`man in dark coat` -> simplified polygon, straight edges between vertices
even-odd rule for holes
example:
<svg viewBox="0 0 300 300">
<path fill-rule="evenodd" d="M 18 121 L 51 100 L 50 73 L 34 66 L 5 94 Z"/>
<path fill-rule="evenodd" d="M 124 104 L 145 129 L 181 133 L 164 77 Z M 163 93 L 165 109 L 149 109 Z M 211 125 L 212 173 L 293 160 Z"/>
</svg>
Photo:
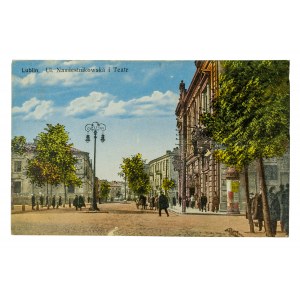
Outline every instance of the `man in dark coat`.
<svg viewBox="0 0 300 300">
<path fill-rule="evenodd" d="M 140 195 L 139 199 L 143 209 L 146 209 L 146 204 L 147 200 L 145 196 L 144 195 Z"/>
<path fill-rule="evenodd" d="M 78 195 L 75 195 L 75 199 L 73 201 L 73 206 L 75 206 L 76 210 L 78 210 L 79 204 L 79 199 Z"/>
<path fill-rule="evenodd" d="M 41 206 L 42 208 L 44 204 L 44 198 L 43 194 L 41 194 L 39 199 Z"/>
<path fill-rule="evenodd" d="M 269 206 L 270 218 L 271 232 L 272 236 L 276 236 L 277 225 L 277 221 L 281 220 L 280 219 L 280 204 L 277 196 L 274 191 L 276 187 L 272 186 L 269 190 L 268 197 Z"/>
<path fill-rule="evenodd" d="M 169 217 L 169 214 L 167 209 L 169 206 L 168 199 L 161 191 L 161 193 L 158 200 L 159 212 L 159 216 L 161 216 L 161 210 L 164 209 L 168 217 Z"/>
<path fill-rule="evenodd" d="M 288 235 L 289 211 L 289 184 L 286 185 L 286 187 L 288 188 L 284 189 L 284 185 L 281 184 L 280 187 L 280 191 L 276 194 L 278 198 L 280 205 L 280 219 L 281 231 L 286 233 Z"/>
<path fill-rule="evenodd" d="M 200 201 L 201 207 L 201 211 L 205 210 L 206 213 L 207 196 L 202 193 Z M 200 211 L 200 208 L 199 209 Z"/>
<path fill-rule="evenodd" d="M 35 204 L 36 206 L 35 200 L 35 196 L 33 193 L 31 198 L 32 206 L 32 210 L 35 210 Z"/>
<path fill-rule="evenodd" d="M 255 194 L 254 198 L 253 196 L 252 206 L 251 204 L 252 212 L 252 219 L 254 220 L 258 220 L 259 231 L 263 230 L 262 229 L 263 223 L 263 209 L 262 200 L 262 196 L 261 191 L 259 194 Z"/>
<path fill-rule="evenodd" d="M 52 207 L 55 208 L 56 202 L 55 194 L 54 196 L 53 194 L 52 201 Z"/>
<path fill-rule="evenodd" d="M 82 207 L 85 207 L 85 203 L 84 200 L 83 195 L 80 195 L 78 199 L 78 206 L 80 209 L 81 211 Z"/>
<path fill-rule="evenodd" d="M 282 222 L 283 230 L 288 236 L 289 234 L 289 184 L 286 184 L 286 188 L 283 193 L 281 201 L 282 201 L 281 210 L 281 218 Z"/>
</svg>

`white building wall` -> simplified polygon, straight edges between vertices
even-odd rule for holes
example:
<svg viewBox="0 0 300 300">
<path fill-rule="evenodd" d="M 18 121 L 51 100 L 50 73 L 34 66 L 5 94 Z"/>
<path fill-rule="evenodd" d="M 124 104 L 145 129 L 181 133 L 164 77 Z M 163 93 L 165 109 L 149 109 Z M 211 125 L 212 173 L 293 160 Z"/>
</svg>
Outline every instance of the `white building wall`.
<svg viewBox="0 0 300 300">
<path fill-rule="evenodd" d="M 29 179 L 26 175 L 26 170 L 28 163 L 27 164 L 28 159 L 32 159 L 34 156 L 34 151 L 27 151 L 24 155 L 20 155 L 12 153 L 11 166 L 11 199 L 13 204 L 31 204 L 31 195 L 34 194 L 37 200 L 40 194 L 47 196 L 47 187 L 45 186 L 41 187 L 31 184 Z M 82 187 L 75 187 L 74 191 L 66 193 L 69 201 L 69 199 L 73 200 L 76 194 L 85 196 L 86 201 L 88 197 L 92 198 L 92 181 L 93 173 L 91 164 L 88 153 L 82 152 L 78 150 L 75 150 L 74 155 L 78 158 L 78 162 L 76 166 L 77 171 L 76 173 L 78 177 L 82 180 Z M 62 184 L 56 186 L 48 186 L 48 195 L 54 195 L 58 198 L 60 195 L 64 202 L 64 188 Z M 18 167 L 21 163 L 20 170 Z"/>
</svg>

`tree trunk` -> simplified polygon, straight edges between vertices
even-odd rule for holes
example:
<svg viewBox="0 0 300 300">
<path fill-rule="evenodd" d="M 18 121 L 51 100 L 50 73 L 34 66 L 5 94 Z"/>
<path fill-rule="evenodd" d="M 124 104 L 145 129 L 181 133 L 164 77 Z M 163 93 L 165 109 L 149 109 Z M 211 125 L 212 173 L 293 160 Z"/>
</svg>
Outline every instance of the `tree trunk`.
<svg viewBox="0 0 300 300">
<path fill-rule="evenodd" d="M 263 210 L 264 224 L 266 232 L 266 236 L 268 237 L 272 237 L 270 222 L 270 218 L 269 207 L 267 197 L 267 193 L 264 169 L 263 160 L 261 156 L 258 160 L 259 177 L 260 187 L 262 191 L 262 198 Z"/>
<path fill-rule="evenodd" d="M 254 233 L 254 225 L 252 217 L 252 208 L 251 210 L 252 203 L 250 202 L 249 193 L 249 181 L 248 170 L 248 166 L 245 166 L 244 168 L 245 184 L 247 209 L 247 214 L 250 230 L 251 233 Z"/>
<path fill-rule="evenodd" d="M 50 203 L 49 194 L 48 181 L 47 183 L 47 199 L 48 197 L 47 209 L 50 209 Z"/>
<path fill-rule="evenodd" d="M 64 208 L 67 202 L 67 187 L 65 183 L 64 184 L 64 199 L 65 197 L 64 202 Z"/>
</svg>

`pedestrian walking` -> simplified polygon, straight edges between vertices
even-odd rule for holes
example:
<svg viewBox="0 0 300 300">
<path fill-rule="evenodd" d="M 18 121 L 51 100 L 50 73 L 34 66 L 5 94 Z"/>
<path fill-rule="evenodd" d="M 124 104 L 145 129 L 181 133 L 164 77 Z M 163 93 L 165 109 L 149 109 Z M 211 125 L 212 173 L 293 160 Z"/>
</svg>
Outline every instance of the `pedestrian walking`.
<svg viewBox="0 0 300 300">
<path fill-rule="evenodd" d="M 282 198 L 282 205 L 281 214 L 281 218 L 283 225 L 283 232 L 285 232 L 287 236 L 288 234 L 289 236 L 289 184 L 286 184 L 286 188 L 284 191 Z"/>
<path fill-rule="evenodd" d="M 42 193 L 39 198 L 40 204 L 43 209 L 44 201 L 44 197 Z"/>
<path fill-rule="evenodd" d="M 59 195 L 58 206 L 62 206 L 62 197 L 60 196 Z"/>
<path fill-rule="evenodd" d="M 79 199 L 78 195 L 75 195 L 75 197 L 73 201 L 73 205 L 76 209 L 77 210 L 78 210 L 79 204 Z"/>
<path fill-rule="evenodd" d="M 150 199 L 150 209 L 153 210 L 155 205 L 155 198 L 153 195 Z"/>
<path fill-rule="evenodd" d="M 145 196 L 144 195 L 140 195 L 139 200 L 142 206 L 142 209 L 146 209 L 146 204 L 147 200 Z"/>
<path fill-rule="evenodd" d="M 219 211 L 219 207 L 220 201 L 218 196 L 216 192 L 214 192 L 212 203 L 212 211 L 217 213 Z"/>
<path fill-rule="evenodd" d="M 259 231 L 263 230 L 262 229 L 263 223 L 263 211 L 262 196 L 262 192 L 261 190 L 259 194 L 257 193 L 255 194 L 252 200 L 251 206 L 252 218 L 253 220 L 257 220 L 258 222 Z"/>
<path fill-rule="evenodd" d="M 203 193 L 202 193 L 200 201 L 201 207 L 201 209 L 202 213 L 204 209 L 206 213 L 207 198 L 207 196 Z"/>
<path fill-rule="evenodd" d="M 277 226 L 277 221 L 281 220 L 280 219 L 280 204 L 277 196 L 274 191 L 275 189 L 275 187 L 273 186 L 269 188 L 268 199 L 269 205 L 270 219 L 271 233 L 274 238 L 276 236 Z"/>
<path fill-rule="evenodd" d="M 161 215 L 161 211 L 164 210 L 169 218 L 168 207 L 169 207 L 168 198 L 161 192 L 158 200 L 159 214 L 160 217 Z"/>
<path fill-rule="evenodd" d="M 31 202 L 32 206 L 32 210 L 35 210 L 36 203 L 35 199 L 35 195 L 33 194 L 32 193 Z"/>
<path fill-rule="evenodd" d="M 78 206 L 81 211 L 82 207 L 85 207 L 85 204 L 83 195 L 80 195 L 78 199 Z"/>
<path fill-rule="evenodd" d="M 276 195 L 278 198 L 280 206 L 280 223 L 281 231 L 284 232 L 284 227 L 282 215 L 283 211 L 283 202 L 284 190 L 284 186 L 282 183 L 279 188 L 279 190 L 276 194 Z"/>
<path fill-rule="evenodd" d="M 53 208 L 55 208 L 56 203 L 56 199 L 54 194 L 52 198 L 52 203 L 51 203 Z"/>
</svg>

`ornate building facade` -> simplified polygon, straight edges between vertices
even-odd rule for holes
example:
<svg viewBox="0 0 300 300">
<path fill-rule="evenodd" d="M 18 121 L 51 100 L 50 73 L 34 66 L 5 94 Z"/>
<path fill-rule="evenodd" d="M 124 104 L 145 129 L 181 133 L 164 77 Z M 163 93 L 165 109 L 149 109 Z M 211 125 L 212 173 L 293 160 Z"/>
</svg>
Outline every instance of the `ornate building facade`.
<svg viewBox="0 0 300 300">
<path fill-rule="evenodd" d="M 210 203 L 214 192 L 220 195 L 221 175 L 221 169 L 220 165 L 211 154 L 210 146 L 204 138 L 204 130 L 201 123 L 201 114 L 212 112 L 212 104 L 218 91 L 218 73 L 220 67 L 218 61 L 195 61 L 196 71 L 188 89 L 186 89 L 183 81 L 181 81 L 179 88 L 180 95 L 178 104 L 176 110 L 181 165 L 179 169 L 180 176 L 180 194 L 183 200 L 183 210 L 186 209 L 184 205 L 186 198 L 192 195 L 198 198 L 205 193 Z"/>
<path fill-rule="evenodd" d="M 217 100 L 219 85 L 219 75 L 222 70 L 220 61 L 195 61 L 196 70 L 190 85 L 187 89 L 182 79 L 179 88 L 179 100 L 175 112 L 177 119 L 177 126 L 179 141 L 179 152 L 177 156 L 177 169 L 179 173 L 178 188 L 178 192 L 183 201 L 182 210 L 185 211 L 185 200 L 193 194 L 197 199 L 204 193 L 208 199 L 208 209 L 211 210 L 213 196 L 215 192 L 220 200 L 220 211 L 232 213 L 244 213 L 246 209 L 246 205 L 245 184 L 243 174 L 238 174 L 233 168 L 229 168 L 214 159 L 213 152 L 217 146 L 206 135 L 205 129 L 201 121 L 201 117 L 203 113 L 213 113 L 213 102 Z M 289 181 L 289 152 L 284 157 L 277 159 L 269 159 L 264 161 L 267 186 L 275 186 L 278 192 L 280 184 L 287 184 Z M 259 185 L 255 161 L 249 168 L 249 184 L 250 192 L 259 192 Z"/>
<path fill-rule="evenodd" d="M 28 159 L 32 159 L 35 154 L 35 145 L 28 143 L 26 146 L 26 152 L 22 155 L 12 153 L 11 164 L 11 195 L 13 204 L 31 204 L 31 196 L 33 193 L 36 197 L 42 194 L 44 197 L 47 193 L 47 186 L 39 187 L 31 183 L 29 178 L 26 175 L 26 170 L 28 163 Z M 85 199 L 92 198 L 93 184 L 93 173 L 91 161 L 89 157 L 89 153 L 73 148 L 72 150 L 77 159 L 76 168 L 76 174 L 82 181 L 81 187 L 69 186 L 67 190 L 68 198 L 74 199 L 75 195 L 83 195 Z M 64 200 L 64 188 L 61 184 L 57 186 L 49 186 L 48 191 L 49 195 L 61 196 Z"/>
</svg>

